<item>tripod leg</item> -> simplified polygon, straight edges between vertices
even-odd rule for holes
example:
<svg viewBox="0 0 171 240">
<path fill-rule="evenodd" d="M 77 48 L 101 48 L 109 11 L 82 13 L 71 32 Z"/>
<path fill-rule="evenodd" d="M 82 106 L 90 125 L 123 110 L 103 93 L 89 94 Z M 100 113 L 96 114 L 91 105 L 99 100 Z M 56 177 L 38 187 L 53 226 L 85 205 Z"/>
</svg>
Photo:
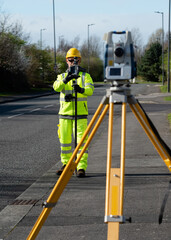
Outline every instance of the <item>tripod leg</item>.
<svg viewBox="0 0 171 240">
<path fill-rule="evenodd" d="M 123 207 L 124 191 L 124 186 L 125 170 L 125 149 L 126 133 L 126 103 L 122 103 L 122 122 L 121 127 L 122 125 L 121 138 L 121 159 L 120 163 L 121 163 L 120 167 L 121 169 L 120 186 L 120 216 L 124 215 L 123 214 Z"/>
<path fill-rule="evenodd" d="M 112 146 L 113 126 L 113 108 L 114 104 L 110 103 L 109 113 L 109 117 L 108 138 L 107 159 L 106 180 L 106 192 L 105 213 L 105 222 L 108 223 L 108 228 L 107 239 L 110 240 L 118 240 L 119 238 L 119 222 L 113 222 L 112 219 L 113 216 L 118 216 L 119 214 L 119 199 L 120 187 L 119 189 L 120 181 L 120 169 L 114 169 L 111 168 L 112 154 Z"/>
<path fill-rule="evenodd" d="M 108 136 L 108 141 L 107 158 L 106 175 L 106 194 L 105 211 L 105 216 L 108 216 L 109 214 L 109 203 L 110 197 L 109 199 L 110 187 L 110 175 L 111 167 L 112 151 L 112 143 L 113 127 L 113 103 L 110 103 L 109 114 L 109 119 Z"/>
<path fill-rule="evenodd" d="M 78 163 L 81 158 L 82 154 L 83 154 L 95 133 L 96 132 L 92 130 L 93 134 L 90 135 L 79 156 L 79 159 L 74 162 L 73 162 L 76 155 L 83 143 L 86 137 L 90 131 L 97 118 L 103 107 L 103 103 L 101 103 L 96 111 L 85 132 L 80 142 L 75 149 L 68 163 L 57 182 L 54 187 L 45 205 L 45 206 L 36 222 L 33 227 L 27 238 L 27 240 L 34 240 L 38 234 L 41 228 L 46 220 L 52 209 L 56 204 L 69 180 L 73 174 L 73 173 L 76 168 Z M 94 128 L 97 130 L 107 111 L 109 107 L 109 105 L 107 104 Z"/>
<path fill-rule="evenodd" d="M 105 214 L 105 220 L 108 224 L 108 240 L 119 240 L 119 224 L 125 222 L 125 219 L 123 215 L 123 207 L 124 191 L 124 187 L 125 165 L 125 152 L 126 130 L 126 102 L 122 102 L 122 120 L 121 124 L 122 128 L 121 133 L 121 151 L 120 164 L 120 168 L 111 168 L 112 154 L 112 145 L 113 123 L 113 103 L 110 103 L 109 116 L 108 140 L 107 164 L 106 185 L 106 193 Z"/>
<path fill-rule="evenodd" d="M 129 104 L 130 107 L 132 111 L 136 117 L 146 133 L 149 138 L 153 144 L 159 154 L 165 163 L 169 170 L 170 172 L 171 170 L 171 156 L 169 156 L 169 155 L 156 136 L 149 123 L 146 116 L 145 115 L 138 103 L 134 103 L 136 104 Z"/>
</svg>

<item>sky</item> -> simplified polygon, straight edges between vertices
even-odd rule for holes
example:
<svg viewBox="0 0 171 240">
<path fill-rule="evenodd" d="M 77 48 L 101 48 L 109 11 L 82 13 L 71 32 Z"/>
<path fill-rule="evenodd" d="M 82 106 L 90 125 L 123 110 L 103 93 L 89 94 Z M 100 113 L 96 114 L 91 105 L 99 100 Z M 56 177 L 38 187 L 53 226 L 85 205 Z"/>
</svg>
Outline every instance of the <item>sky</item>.
<svg viewBox="0 0 171 240">
<path fill-rule="evenodd" d="M 56 45 L 58 46 L 60 38 L 63 38 L 70 42 L 76 37 L 80 37 L 80 43 L 88 38 L 88 24 L 95 24 L 89 27 L 89 36 L 94 36 L 98 37 L 100 41 L 103 41 L 104 34 L 111 31 L 119 31 L 128 30 L 130 31 L 135 28 L 138 29 L 142 37 L 142 41 L 143 45 L 147 44 L 149 38 L 157 29 L 162 28 L 162 14 L 155 13 L 156 10 L 164 13 L 164 31 L 168 33 L 168 24 L 169 0 L 93 0 L 84 0 L 86 1 L 78 0 L 54 0 L 55 5 Z M 30 35 L 30 41 L 37 44 L 40 39 L 40 35 L 41 29 L 46 29 L 42 31 L 42 37 L 43 47 L 54 47 L 53 16 L 53 0 L 0 0 L 0 14 L 4 13 L 9 15 L 12 22 L 17 21 L 22 24 L 24 32 Z"/>
</svg>

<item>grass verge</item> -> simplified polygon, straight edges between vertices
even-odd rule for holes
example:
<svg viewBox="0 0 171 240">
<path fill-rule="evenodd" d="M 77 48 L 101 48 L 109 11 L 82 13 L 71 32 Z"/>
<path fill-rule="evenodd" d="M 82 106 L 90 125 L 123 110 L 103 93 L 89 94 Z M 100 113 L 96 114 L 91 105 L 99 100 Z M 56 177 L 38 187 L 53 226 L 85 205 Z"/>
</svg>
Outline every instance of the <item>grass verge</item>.
<svg viewBox="0 0 171 240">
<path fill-rule="evenodd" d="M 167 86 L 165 85 L 160 87 L 161 91 L 161 92 L 166 93 L 167 91 Z M 171 128 L 171 113 L 169 114 L 168 115 L 168 119 L 170 126 L 170 130 Z M 171 97 L 164 97 L 164 100 L 167 101 L 171 101 Z"/>
<path fill-rule="evenodd" d="M 166 93 L 167 91 L 167 85 L 162 86 L 160 87 L 161 91 L 161 92 Z M 164 100 L 167 101 L 171 101 L 171 97 L 164 97 Z"/>
<path fill-rule="evenodd" d="M 170 126 L 170 130 L 171 128 L 171 113 L 169 114 L 168 115 L 168 119 Z"/>
</svg>

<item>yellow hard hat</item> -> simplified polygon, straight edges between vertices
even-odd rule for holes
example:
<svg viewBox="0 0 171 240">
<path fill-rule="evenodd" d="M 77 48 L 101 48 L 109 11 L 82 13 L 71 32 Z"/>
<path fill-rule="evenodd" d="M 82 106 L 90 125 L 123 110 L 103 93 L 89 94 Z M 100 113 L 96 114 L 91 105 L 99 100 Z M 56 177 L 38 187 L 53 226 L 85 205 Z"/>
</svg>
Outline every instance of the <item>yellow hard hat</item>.
<svg viewBox="0 0 171 240">
<path fill-rule="evenodd" d="M 77 57 L 81 58 L 81 55 L 79 51 L 75 48 L 70 48 L 67 53 L 66 56 L 66 58 L 73 57 Z"/>
</svg>

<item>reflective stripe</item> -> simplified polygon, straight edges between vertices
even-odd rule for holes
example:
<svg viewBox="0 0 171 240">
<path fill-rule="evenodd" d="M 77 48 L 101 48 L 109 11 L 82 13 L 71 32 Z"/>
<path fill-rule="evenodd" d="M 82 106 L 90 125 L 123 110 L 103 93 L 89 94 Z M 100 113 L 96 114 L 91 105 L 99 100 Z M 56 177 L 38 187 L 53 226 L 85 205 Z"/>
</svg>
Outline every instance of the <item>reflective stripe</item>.
<svg viewBox="0 0 171 240">
<path fill-rule="evenodd" d="M 71 90 L 65 90 L 65 94 L 68 95 L 68 94 L 72 94 L 74 92 Z"/>
<path fill-rule="evenodd" d="M 75 120 L 75 115 L 59 115 L 59 118 L 62 119 L 66 119 Z M 77 115 L 77 119 L 87 119 L 87 115 Z"/>
<path fill-rule="evenodd" d="M 73 152 L 70 150 L 61 150 L 61 153 L 65 154 L 69 154 Z"/>
<path fill-rule="evenodd" d="M 94 86 L 88 86 L 93 90 L 94 90 Z"/>
<path fill-rule="evenodd" d="M 87 101 L 87 98 L 77 98 L 77 101 Z M 64 101 L 65 103 L 65 98 L 60 98 L 60 101 Z M 75 99 L 71 99 L 71 101 L 75 101 Z"/>
<path fill-rule="evenodd" d="M 65 76 L 65 73 L 62 73 L 62 77 L 63 79 L 61 80 L 64 80 Z M 64 94 L 65 94 L 65 88 L 63 88 L 61 92 Z"/>
<path fill-rule="evenodd" d="M 87 73 L 83 72 L 82 75 L 82 88 L 86 87 L 85 86 L 85 74 Z"/>
<path fill-rule="evenodd" d="M 61 150 L 61 153 L 64 154 L 69 154 L 73 152 L 70 150 Z M 88 155 L 88 150 L 87 150 L 83 153 L 87 153 Z M 79 150 L 78 153 L 79 155 L 81 152 L 81 150 Z"/>
<path fill-rule="evenodd" d="M 86 83 L 85 86 L 85 87 L 88 86 L 93 90 L 94 90 L 94 84 L 90 83 Z"/>
<path fill-rule="evenodd" d="M 86 83 L 85 86 L 86 86 L 90 85 L 94 87 L 94 84 L 90 83 Z"/>
<path fill-rule="evenodd" d="M 71 145 L 71 143 L 66 144 L 62 143 L 60 143 L 61 147 L 70 147 Z"/>
</svg>

